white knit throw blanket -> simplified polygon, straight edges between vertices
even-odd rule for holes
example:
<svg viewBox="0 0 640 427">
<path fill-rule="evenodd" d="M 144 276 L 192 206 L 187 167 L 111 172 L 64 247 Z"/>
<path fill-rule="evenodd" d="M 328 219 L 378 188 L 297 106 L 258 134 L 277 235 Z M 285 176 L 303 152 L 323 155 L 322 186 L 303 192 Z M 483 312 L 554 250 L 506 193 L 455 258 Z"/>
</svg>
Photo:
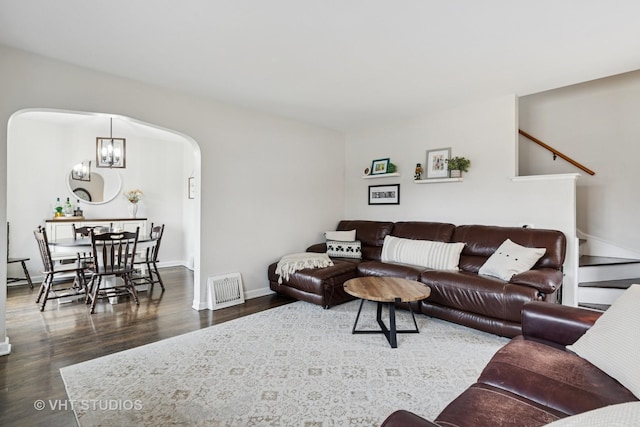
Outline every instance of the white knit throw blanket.
<svg viewBox="0 0 640 427">
<path fill-rule="evenodd" d="M 326 253 L 312 253 L 307 252 L 303 253 L 297 253 L 283 256 L 277 265 L 275 273 L 279 276 L 278 283 L 282 285 L 283 279 L 288 280 L 290 275 L 296 271 L 307 268 L 315 268 L 333 266 L 334 264 Z"/>
</svg>

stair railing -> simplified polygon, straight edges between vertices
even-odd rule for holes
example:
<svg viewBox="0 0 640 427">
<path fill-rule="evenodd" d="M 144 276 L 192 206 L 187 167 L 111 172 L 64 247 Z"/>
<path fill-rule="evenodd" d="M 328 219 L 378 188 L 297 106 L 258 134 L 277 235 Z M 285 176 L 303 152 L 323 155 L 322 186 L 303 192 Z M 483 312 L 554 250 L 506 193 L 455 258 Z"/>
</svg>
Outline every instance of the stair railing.
<svg viewBox="0 0 640 427">
<path fill-rule="evenodd" d="M 553 153 L 553 159 L 556 160 L 556 157 L 559 157 L 580 169 L 590 175 L 595 175 L 595 172 L 583 165 L 562 153 L 538 139 L 529 134 L 523 130 L 519 129 L 519 134 L 534 142 L 549 151 Z"/>
</svg>

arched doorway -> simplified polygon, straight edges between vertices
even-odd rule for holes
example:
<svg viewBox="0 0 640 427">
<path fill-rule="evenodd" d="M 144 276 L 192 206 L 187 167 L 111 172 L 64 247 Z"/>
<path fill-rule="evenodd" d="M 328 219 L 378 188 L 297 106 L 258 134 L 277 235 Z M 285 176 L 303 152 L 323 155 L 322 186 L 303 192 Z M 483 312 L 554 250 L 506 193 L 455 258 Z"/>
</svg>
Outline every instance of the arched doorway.
<svg viewBox="0 0 640 427">
<path fill-rule="evenodd" d="M 122 182 L 121 191 L 143 189 L 144 198 L 140 206 L 139 216 L 148 217 L 150 221 L 167 224 L 163 241 L 162 256 L 164 265 L 183 265 L 194 270 L 194 308 L 199 308 L 200 294 L 200 194 L 198 185 L 193 186 L 194 193 L 190 199 L 188 182 L 199 182 L 200 170 L 200 148 L 192 138 L 174 131 L 128 117 L 99 113 L 43 109 L 29 109 L 15 112 L 9 120 L 7 146 L 7 220 L 11 222 L 12 252 L 30 256 L 36 271 L 40 268 L 37 249 L 29 237 L 34 227 L 50 217 L 56 198 L 76 197 L 68 186 L 68 176 L 73 165 L 85 161 L 93 161 L 95 166 L 96 138 L 108 136 L 112 130 L 114 137 L 126 138 L 126 168 L 116 171 Z M 115 197 L 102 203 L 80 202 L 87 218 L 127 217 L 127 201 L 122 197 Z M 26 237 L 19 240 L 13 236 Z"/>
</svg>

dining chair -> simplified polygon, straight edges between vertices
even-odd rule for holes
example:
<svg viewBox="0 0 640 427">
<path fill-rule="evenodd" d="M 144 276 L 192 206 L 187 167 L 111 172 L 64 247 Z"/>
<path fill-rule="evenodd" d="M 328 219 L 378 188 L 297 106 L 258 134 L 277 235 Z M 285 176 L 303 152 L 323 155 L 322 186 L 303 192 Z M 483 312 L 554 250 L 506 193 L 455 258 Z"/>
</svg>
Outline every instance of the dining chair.
<svg viewBox="0 0 640 427">
<path fill-rule="evenodd" d="M 92 251 L 94 263 L 89 269 L 91 276 L 87 294 L 87 303 L 91 304 L 90 312 L 94 313 L 97 299 L 116 297 L 124 295 L 132 295 L 136 304 L 139 305 L 138 296 L 131 276 L 134 270 L 133 264 L 139 233 L 139 226 L 135 232 L 109 232 L 97 234 L 92 230 L 90 234 L 92 245 Z M 117 278 L 122 279 L 123 285 L 118 283 Z"/>
<path fill-rule="evenodd" d="M 76 227 L 75 224 L 72 224 L 72 232 L 74 240 L 81 238 L 89 238 L 91 234 L 91 231 L 96 231 L 105 229 L 105 227 L 99 226 L 88 226 Z M 80 260 L 84 263 L 85 267 L 90 268 L 93 263 L 93 258 L 92 253 L 88 252 L 80 252 Z M 112 222 L 109 231 L 113 224 Z"/>
<path fill-rule="evenodd" d="M 90 237 L 90 234 L 91 230 L 95 227 L 89 226 L 76 227 L 75 224 L 72 224 L 72 230 L 73 238 L 75 239 L 85 237 Z"/>
<path fill-rule="evenodd" d="M 87 292 L 87 288 L 84 273 L 84 268 L 78 257 L 75 263 L 71 264 L 55 264 L 52 259 L 46 232 L 42 226 L 33 231 L 43 263 L 43 269 L 44 279 L 40 287 L 36 301 L 38 304 L 42 298 L 42 302 L 39 311 L 43 311 L 48 300 L 68 297 L 71 295 L 79 295 Z"/>
<path fill-rule="evenodd" d="M 7 283 L 13 283 L 21 281 L 26 281 L 31 289 L 33 289 L 33 284 L 28 270 L 25 262 L 30 260 L 30 258 L 22 257 L 24 258 L 10 257 L 9 255 L 10 241 L 9 243 L 10 230 L 10 226 L 8 221 L 7 223 L 7 264 L 20 263 L 22 267 L 24 273 L 24 277 L 6 277 Z"/>
<path fill-rule="evenodd" d="M 160 284 L 163 292 L 165 289 L 157 264 L 158 260 L 158 255 L 165 226 L 163 223 L 161 226 L 155 226 L 152 222 L 150 232 L 150 236 L 153 240 L 152 244 L 146 248 L 144 252 L 134 260 L 134 265 L 139 267 L 145 265 L 144 273 L 134 278 L 134 282 L 137 284 L 149 284 L 149 292 L 153 292 L 153 287 L 155 283 Z"/>
</svg>

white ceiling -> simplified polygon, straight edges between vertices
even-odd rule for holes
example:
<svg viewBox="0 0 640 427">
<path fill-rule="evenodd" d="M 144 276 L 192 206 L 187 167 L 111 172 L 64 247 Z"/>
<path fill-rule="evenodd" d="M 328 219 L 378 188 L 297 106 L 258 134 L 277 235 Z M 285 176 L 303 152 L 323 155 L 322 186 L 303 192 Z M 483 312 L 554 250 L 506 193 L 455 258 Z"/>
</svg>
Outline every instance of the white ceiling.
<svg viewBox="0 0 640 427">
<path fill-rule="evenodd" d="M 418 115 L 479 100 L 514 93 L 520 96 L 633 70 L 640 69 L 640 1 L 636 0 L 292 0 L 106 0 L 0 0 L 0 43 L 89 68 L 238 105 L 250 107 L 341 130 Z"/>
</svg>

